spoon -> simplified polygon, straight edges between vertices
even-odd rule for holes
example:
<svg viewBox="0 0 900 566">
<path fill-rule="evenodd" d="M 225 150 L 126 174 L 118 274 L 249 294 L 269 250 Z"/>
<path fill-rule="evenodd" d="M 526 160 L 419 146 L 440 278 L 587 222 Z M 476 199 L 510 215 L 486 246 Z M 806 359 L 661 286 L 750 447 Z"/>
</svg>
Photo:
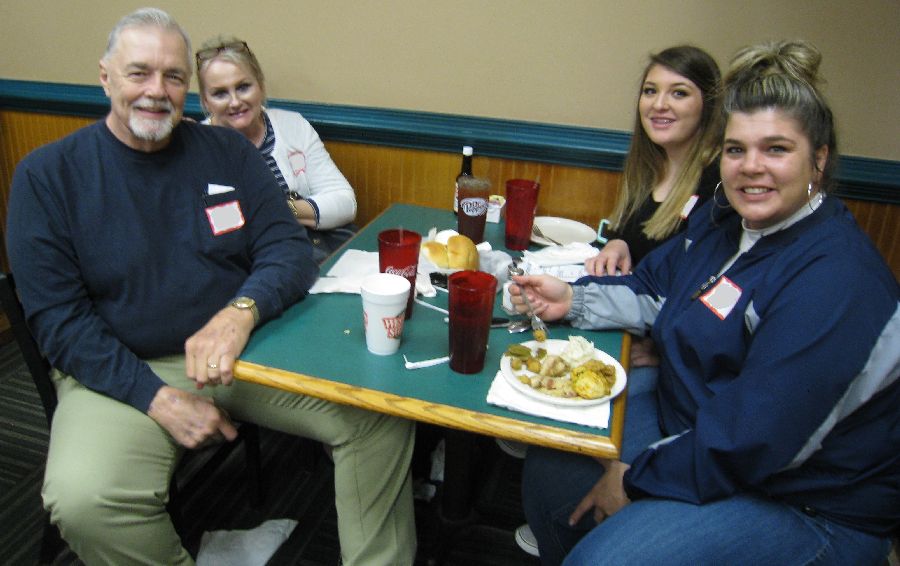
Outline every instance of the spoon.
<svg viewBox="0 0 900 566">
<path fill-rule="evenodd" d="M 538 237 L 546 240 L 554 244 L 559 246 L 563 246 L 562 243 L 544 234 L 540 228 L 537 224 L 533 224 L 532 230 L 534 235 Z"/>
</svg>

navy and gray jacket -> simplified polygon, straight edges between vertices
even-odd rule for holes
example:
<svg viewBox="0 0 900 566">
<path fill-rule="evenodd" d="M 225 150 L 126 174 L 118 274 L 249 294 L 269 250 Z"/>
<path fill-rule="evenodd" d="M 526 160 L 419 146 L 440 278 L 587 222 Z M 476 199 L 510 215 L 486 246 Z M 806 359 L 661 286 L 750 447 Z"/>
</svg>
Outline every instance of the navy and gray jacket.
<svg viewBox="0 0 900 566">
<path fill-rule="evenodd" d="M 670 498 L 699 504 L 746 491 L 763 494 L 857 529 L 883 535 L 900 524 L 900 291 L 894 276 L 838 198 L 826 198 L 817 211 L 782 231 L 763 237 L 717 278 L 720 268 L 737 253 L 742 221 L 734 211 L 717 209 L 709 203 L 692 215 L 687 230 L 648 255 L 630 277 L 585 278 L 577 282 L 570 318 L 575 326 L 593 328 L 624 328 L 639 334 L 650 332 L 661 354 L 658 394 L 661 430 L 669 438 L 638 456 L 624 478 L 628 496 Z"/>
</svg>

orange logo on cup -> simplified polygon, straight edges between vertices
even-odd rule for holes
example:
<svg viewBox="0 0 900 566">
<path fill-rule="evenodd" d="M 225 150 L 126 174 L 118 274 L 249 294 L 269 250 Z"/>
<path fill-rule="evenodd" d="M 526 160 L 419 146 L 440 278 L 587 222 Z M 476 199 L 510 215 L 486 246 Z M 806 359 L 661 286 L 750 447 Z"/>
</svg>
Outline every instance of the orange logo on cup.
<svg viewBox="0 0 900 566">
<path fill-rule="evenodd" d="M 402 333 L 404 317 L 402 314 L 397 317 L 388 317 L 381 319 L 387 334 L 388 339 L 399 339 Z"/>
</svg>

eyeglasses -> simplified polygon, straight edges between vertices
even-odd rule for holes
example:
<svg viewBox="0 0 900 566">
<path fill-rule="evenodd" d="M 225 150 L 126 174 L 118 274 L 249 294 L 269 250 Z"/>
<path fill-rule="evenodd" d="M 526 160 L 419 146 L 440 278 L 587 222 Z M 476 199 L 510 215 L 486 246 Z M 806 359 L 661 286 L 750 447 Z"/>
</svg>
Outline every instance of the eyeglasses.
<svg viewBox="0 0 900 566">
<path fill-rule="evenodd" d="M 234 42 L 225 43 L 218 46 L 199 50 L 196 54 L 196 64 L 198 68 L 204 62 L 214 58 L 222 52 L 229 51 L 241 53 L 245 53 L 251 56 L 254 55 L 245 41 L 236 41 Z"/>
</svg>

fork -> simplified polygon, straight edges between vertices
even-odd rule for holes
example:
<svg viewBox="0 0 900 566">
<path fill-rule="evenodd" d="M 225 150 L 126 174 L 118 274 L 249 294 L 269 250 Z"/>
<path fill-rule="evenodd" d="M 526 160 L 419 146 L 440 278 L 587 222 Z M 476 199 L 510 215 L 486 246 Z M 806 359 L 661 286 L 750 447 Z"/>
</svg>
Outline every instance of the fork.
<svg viewBox="0 0 900 566">
<path fill-rule="evenodd" d="M 559 246 L 563 246 L 562 243 L 544 234 L 540 228 L 537 224 L 533 224 L 532 230 L 534 235 L 538 237 L 549 241 L 554 244 Z"/>
<path fill-rule="evenodd" d="M 542 332 L 545 339 L 548 337 L 548 330 L 546 324 L 534 312 L 533 306 L 527 296 L 524 287 L 521 291 L 521 295 L 525 303 L 528 310 L 528 315 L 531 320 L 531 325 L 532 329 L 535 334 L 535 338 L 539 341 L 544 341 L 537 338 L 537 332 Z"/>
</svg>

